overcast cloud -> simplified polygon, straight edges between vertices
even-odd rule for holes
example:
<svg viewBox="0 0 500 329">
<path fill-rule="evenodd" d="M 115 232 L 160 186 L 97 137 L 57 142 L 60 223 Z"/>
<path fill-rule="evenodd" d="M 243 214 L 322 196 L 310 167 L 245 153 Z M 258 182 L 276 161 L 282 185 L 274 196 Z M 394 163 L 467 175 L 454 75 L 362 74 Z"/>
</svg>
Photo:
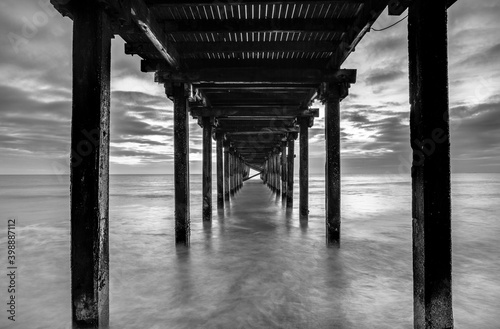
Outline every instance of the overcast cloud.
<svg viewBox="0 0 500 329">
<path fill-rule="evenodd" d="M 70 149 L 72 23 L 70 19 L 61 17 L 50 5 L 48 0 L 5 0 L 0 3 L 0 77 L 0 174 L 50 174 L 67 173 Z M 342 118 L 341 124 L 343 172 L 387 173 L 396 174 L 408 169 L 410 158 L 409 131 L 407 36 L 407 22 L 403 22 L 385 31 L 368 33 L 343 67 L 358 69 L 358 82 L 351 87 L 350 94 L 341 104 Z M 454 171 L 477 172 L 499 172 L 500 154 L 500 99 L 497 95 L 500 85 L 500 4 L 495 0 L 459 0 L 449 11 L 450 108 L 452 127 L 452 162 Z M 173 140 L 172 103 L 165 97 L 163 87 L 153 82 L 153 74 L 140 73 L 140 58 L 124 55 L 124 42 L 117 36 L 112 44 L 111 163 L 111 173 L 171 173 L 173 162 Z M 322 105 L 315 104 L 321 107 L 320 115 L 310 133 L 311 172 L 324 172 L 324 115 Z M 198 171 L 201 158 L 201 130 L 194 119 L 190 121 L 190 142 L 193 173 Z M 400 18 L 383 14 L 375 24 L 375 28 L 386 27 Z"/>
</svg>

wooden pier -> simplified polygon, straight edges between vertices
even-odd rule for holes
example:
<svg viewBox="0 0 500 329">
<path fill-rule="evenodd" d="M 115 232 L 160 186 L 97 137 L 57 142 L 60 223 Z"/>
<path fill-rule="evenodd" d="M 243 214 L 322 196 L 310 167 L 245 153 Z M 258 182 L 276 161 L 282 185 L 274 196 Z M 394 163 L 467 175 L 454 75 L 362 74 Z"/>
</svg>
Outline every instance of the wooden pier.
<svg viewBox="0 0 500 329">
<path fill-rule="evenodd" d="M 288 211 L 293 211 L 295 140 L 299 139 L 299 218 L 307 222 L 309 213 L 308 178 L 308 132 L 319 112 L 310 106 L 314 99 L 321 100 L 325 106 L 325 194 L 325 237 L 328 245 L 340 246 L 341 226 L 340 103 L 348 94 L 350 84 L 356 83 L 356 70 L 340 68 L 384 9 L 397 16 L 408 8 L 410 76 L 411 145 L 414 159 L 412 171 L 413 210 L 414 308 L 415 328 L 453 328 L 451 265 L 450 157 L 448 111 L 447 10 L 454 0 L 412 1 L 395 0 L 275 1 L 228 1 L 206 2 L 166 0 L 50 0 L 61 14 L 69 16 L 74 22 L 73 43 L 73 93 L 72 148 L 89 150 L 83 158 L 72 157 L 71 180 L 71 233 L 72 313 L 74 328 L 107 328 L 109 324 L 109 258 L 108 235 L 110 61 L 111 37 L 118 35 L 126 41 L 125 53 L 142 57 L 141 68 L 142 72 L 155 72 L 155 81 L 164 85 L 166 94 L 174 103 L 175 243 L 189 245 L 190 236 L 189 145 L 189 115 L 197 120 L 203 132 L 203 205 L 201 210 L 203 221 L 212 221 L 212 138 L 216 142 L 217 208 L 222 211 L 242 187 L 250 169 L 260 172 L 262 181 L 280 197 Z M 98 137 L 93 145 L 83 145 L 89 132 Z M 432 152 L 424 152 L 422 145 L 432 144 Z"/>
</svg>

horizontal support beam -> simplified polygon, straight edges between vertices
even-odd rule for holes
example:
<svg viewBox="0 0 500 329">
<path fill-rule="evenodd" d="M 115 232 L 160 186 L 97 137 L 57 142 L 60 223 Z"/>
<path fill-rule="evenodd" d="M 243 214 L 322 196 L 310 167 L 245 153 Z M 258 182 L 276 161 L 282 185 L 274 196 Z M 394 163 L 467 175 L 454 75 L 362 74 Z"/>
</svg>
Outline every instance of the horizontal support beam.
<svg viewBox="0 0 500 329">
<path fill-rule="evenodd" d="M 130 11 L 132 20 L 136 23 L 149 40 L 151 44 L 143 44 L 144 46 L 149 48 L 152 52 L 161 54 L 168 64 L 176 69 L 180 69 L 180 60 L 178 52 L 172 44 L 167 39 L 162 27 L 158 24 L 156 16 L 153 11 L 151 12 L 143 0 L 127 0 L 130 4 Z"/>
<path fill-rule="evenodd" d="M 194 71 L 174 72 L 157 72 L 155 76 L 155 81 L 160 83 L 173 82 L 186 82 L 190 83 L 203 82 L 247 83 L 259 81 L 264 83 L 281 82 L 296 82 L 311 83 L 332 82 L 341 83 L 339 82 L 356 83 L 356 70 L 343 69 L 331 71 L 316 69 L 303 69 L 299 68 L 291 69 L 263 69 L 256 67 L 257 68 L 235 69 L 215 69 L 207 68 Z"/>
<path fill-rule="evenodd" d="M 244 0 L 240 1 L 231 1 L 225 2 L 221 1 L 217 2 L 209 1 L 195 1 L 191 0 L 187 1 L 175 0 L 146 0 L 146 3 L 151 6 L 164 7 L 170 7 L 193 6 L 214 6 L 212 5 L 222 6 L 227 5 L 227 6 L 252 4 L 271 5 L 282 5 L 283 1 Z M 318 1 L 304 0 L 302 1 L 297 1 L 297 3 L 303 3 L 312 5 L 333 4 L 343 5 L 346 4 L 363 4 L 367 0 L 342 0 L 322 1 Z M 289 1 L 290 3 L 294 3 L 296 1 Z"/>
<path fill-rule="evenodd" d="M 229 107 L 225 108 L 191 108 L 191 114 L 194 118 L 206 116 L 215 117 L 229 117 L 233 116 L 242 117 L 250 117 L 254 116 L 265 117 L 271 117 L 278 118 L 283 116 L 288 117 L 306 116 L 319 117 L 319 109 L 305 109 L 284 107 L 266 108 L 244 108 L 236 109 Z"/>
<path fill-rule="evenodd" d="M 194 84 L 194 87 L 200 89 L 209 91 L 212 90 L 260 90 L 271 91 L 276 89 L 279 90 L 302 90 L 317 89 L 319 85 L 315 84 L 295 84 L 291 83 L 287 84 L 266 84 L 262 83 L 234 84 L 224 84 L 204 83 L 199 84 Z"/>
<path fill-rule="evenodd" d="M 251 42 L 185 42 L 175 43 L 178 52 L 182 57 L 207 53 L 219 53 L 274 52 L 333 52 L 339 47 L 337 43 L 324 41 L 306 42 L 301 41 Z M 132 55 L 136 54 L 141 55 L 154 54 L 158 53 L 158 48 L 148 43 L 127 43 L 125 46 L 125 53 Z"/>
<path fill-rule="evenodd" d="M 195 70 L 205 68 L 244 68 L 249 67 L 272 68 L 292 68 L 325 69 L 329 60 L 328 58 L 310 59 L 194 59 L 184 58 L 183 62 L 188 69 Z M 141 72 L 146 72 L 167 71 L 170 69 L 164 60 L 158 60 L 148 59 L 141 61 Z"/>
<path fill-rule="evenodd" d="M 295 133 L 299 132 L 299 129 L 295 127 L 289 128 L 267 127 L 233 127 L 221 128 L 217 127 L 215 131 L 218 133 L 229 133 L 248 134 L 253 135 L 257 133 L 265 134 L 270 133 Z"/>
<path fill-rule="evenodd" d="M 320 33 L 337 32 L 342 33 L 347 31 L 352 23 L 351 19 L 327 19 L 309 18 L 307 19 L 299 18 L 293 19 L 270 19 L 248 20 L 235 19 L 217 20 L 171 20 L 163 22 L 167 33 L 192 33 L 196 32 L 205 33 L 241 33 L 264 32 L 313 32 Z"/>
</svg>

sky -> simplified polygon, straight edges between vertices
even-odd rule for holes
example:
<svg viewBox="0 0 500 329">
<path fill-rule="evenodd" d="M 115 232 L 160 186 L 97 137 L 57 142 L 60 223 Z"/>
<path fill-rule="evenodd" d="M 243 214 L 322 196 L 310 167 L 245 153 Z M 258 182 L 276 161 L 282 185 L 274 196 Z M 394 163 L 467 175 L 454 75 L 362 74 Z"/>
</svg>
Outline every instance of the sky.
<svg viewBox="0 0 500 329">
<path fill-rule="evenodd" d="M 47 0 L 0 0 L 0 160 L 0 174 L 48 174 L 63 175 L 69 173 L 71 101 L 71 73 L 72 21 L 56 12 Z M 342 172 L 347 173 L 409 175 L 411 164 L 409 129 L 407 19 L 385 31 L 368 33 L 342 67 L 358 70 L 357 83 L 351 86 L 350 94 L 341 104 Z M 452 172 L 500 172 L 500 83 L 500 3 L 496 0 L 459 0 L 449 10 L 448 28 Z M 153 73 L 140 73 L 140 57 L 124 55 L 124 41 L 117 35 L 112 41 L 111 122 L 110 174 L 173 174 L 173 119 L 172 104 L 165 96 L 163 86 L 153 82 Z M 310 174 L 324 173 L 324 112 L 321 104 L 314 104 L 320 108 L 320 116 L 310 130 Z M 190 147 L 191 173 L 201 173 L 201 130 L 196 120 L 190 119 Z M 390 25 L 403 17 L 393 17 L 384 12 L 373 27 L 379 29 Z"/>
</svg>

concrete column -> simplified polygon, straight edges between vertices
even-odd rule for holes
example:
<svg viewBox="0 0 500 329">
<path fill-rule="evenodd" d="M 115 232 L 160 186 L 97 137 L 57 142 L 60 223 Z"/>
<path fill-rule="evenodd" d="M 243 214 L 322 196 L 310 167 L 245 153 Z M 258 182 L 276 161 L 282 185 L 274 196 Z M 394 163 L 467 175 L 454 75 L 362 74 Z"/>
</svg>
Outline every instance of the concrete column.
<svg viewBox="0 0 500 329">
<path fill-rule="evenodd" d="M 294 137 L 289 137 L 288 142 L 288 159 L 287 182 L 287 208 L 292 210 L 293 206 L 293 196 L 294 174 L 294 157 L 295 159 L 294 146 L 295 142 Z"/>
<path fill-rule="evenodd" d="M 217 164 L 217 205 L 218 209 L 224 209 L 224 187 L 223 154 L 223 134 L 217 133 L 216 136 L 216 153 L 217 160 L 216 158 Z"/>
<path fill-rule="evenodd" d="M 299 176 L 300 186 L 299 197 L 300 195 L 299 204 L 299 217 L 303 220 L 307 220 L 309 212 L 308 205 L 308 174 L 309 154 L 308 141 L 309 117 L 299 117 L 300 133 L 300 157 Z"/>
<path fill-rule="evenodd" d="M 447 22 L 447 0 L 432 1 L 416 0 L 410 3 L 408 26 L 409 52 L 410 96 L 411 111 L 410 116 L 411 144 L 413 151 L 412 180 L 413 252 L 414 294 L 414 328 L 453 328 L 452 291 L 452 252 L 451 227 L 450 166 L 449 111 L 448 94 Z"/>
<path fill-rule="evenodd" d="M 224 146 L 224 199 L 226 206 L 228 206 L 230 201 L 230 160 L 229 147 L 228 143 L 225 143 Z"/>
<path fill-rule="evenodd" d="M 211 221 L 212 217 L 212 134 L 211 117 L 203 117 L 202 121 L 203 127 L 203 165 L 202 184 L 203 200 L 202 213 L 203 221 Z"/>
<path fill-rule="evenodd" d="M 341 178 L 340 155 L 340 105 L 341 93 L 340 86 L 336 84 L 331 84 L 325 99 L 325 119 L 326 159 L 325 178 L 326 184 L 325 188 L 326 200 L 326 235 L 328 244 L 340 244 L 341 210 Z"/>
<path fill-rule="evenodd" d="M 109 116 L 110 94 L 110 51 L 112 34 L 109 20 L 96 0 L 74 3 L 73 48 L 73 89 L 71 147 L 71 275 L 71 300 L 73 328 L 107 328 L 109 324 L 109 251 L 108 240 L 109 178 L 109 141 L 110 127 Z"/>
</svg>

